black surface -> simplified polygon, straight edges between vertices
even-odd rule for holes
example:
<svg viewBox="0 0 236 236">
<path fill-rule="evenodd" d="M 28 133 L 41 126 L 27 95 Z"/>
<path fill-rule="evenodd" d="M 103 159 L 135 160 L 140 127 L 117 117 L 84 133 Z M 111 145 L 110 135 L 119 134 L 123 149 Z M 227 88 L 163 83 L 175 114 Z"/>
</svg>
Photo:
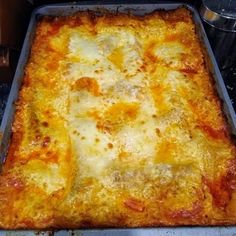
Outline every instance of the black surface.
<svg viewBox="0 0 236 236">
<path fill-rule="evenodd" d="M 236 111 L 236 61 L 233 59 L 236 53 L 236 47 L 233 45 L 236 45 L 236 33 L 234 33 L 233 37 L 229 35 L 225 35 L 219 31 L 217 34 L 217 38 L 213 33 L 214 29 L 210 29 L 205 23 L 204 25 L 205 29 L 208 35 L 208 37 L 214 52 L 220 68 L 224 80 L 231 99 L 233 106 Z M 0 83 L 0 122 L 5 108 L 6 101 L 10 90 L 11 83 Z M 122 1 L 118 1 L 112 0 L 114 1 L 85 1 L 88 3 L 92 3 L 101 4 L 105 2 L 114 3 L 156 3 L 160 3 L 164 1 L 153 0 L 143 1 L 142 0 L 136 1 L 130 0 Z M 51 3 L 65 2 L 66 1 L 50 0 L 35 0 L 35 7 L 46 4 Z M 198 9 L 200 1 L 193 1 L 182 1 L 180 2 L 190 3 Z M 169 0 L 164 2 L 177 2 Z M 82 0 L 77 2 L 83 2 Z"/>
<path fill-rule="evenodd" d="M 207 24 L 208 23 L 203 22 L 203 24 L 213 51 L 223 78 L 228 92 L 233 106 L 235 111 L 236 111 L 236 33 L 223 31 L 212 27 Z"/>
<path fill-rule="evenodd" d="M 221 72 L 222 75 L 224 79 L 226 86 L 227 89 L 233 105 L 235 112 L 236 110 L 236 66 L 234 63 L 234 65 L 222 71 Z"/>
<path fill-rule="evenodd" d="M 10 90 L 10 84 L 8 83 L 0 83 L 0 121 L 1 121 L 5 107 L 7 100 Z"/>
</svg>

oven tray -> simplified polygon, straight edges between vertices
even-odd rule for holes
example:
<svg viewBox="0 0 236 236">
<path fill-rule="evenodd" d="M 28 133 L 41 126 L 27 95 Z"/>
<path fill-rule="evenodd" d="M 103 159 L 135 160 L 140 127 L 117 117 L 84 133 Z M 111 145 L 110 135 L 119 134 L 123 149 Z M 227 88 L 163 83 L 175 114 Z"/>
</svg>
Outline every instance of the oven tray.
<svg viewBox="0 0 236 236">
<path fill-rule="evenodd" d="M 82 3 L 73 3 L 48 5 L 38 8 L 33 12 L 23 46 L 10 93 L 5 111 L 0 128 L 0 163 L 4 163 L 11 134 L 11 128 L 15 110 L 15 103 L 17 99 L 24 73 L 24 68 L 27 62 L 35 32 L 37 20 L 40 15 L 49 15 L 56 16 L 73 14 L 77 11 L 94 10 L 98 10 L 107 9 L 111 11 L 116 11 L 129 13 L 133 13 L 137 15 L 141 15 L 154 11 L 152 10 L 162 9 L 169 10 L 184 6 L 192 12 L 198 35 L 204 48 L 208 65 L 214 79 L 216 89 L 220 98 L 221 98 L 224 112 L 229 124 L 231 133 L 232 135 L 236 135 L 236 114 L 233 108 L 214 56 L 209 43 L 198 13 L 192 6 L 182 3 L 176 3 L 140 4 L 102 4 L 96 5 L 84 2 Z M 156 228 L 124 229 L 96 229 L 67 230 L 51 231 L 8 231 L 0 230 L 0 236 L 7 235 L 43 235 L 50 235 L 55 234 L 59 236 L 68 235 L 77 235 L 90 236 L 94 235 L 107 236 L 111 235 L 114 236 L 122 235 L 127 236 L 141 236 L 145 235 L 156 236 L 160 235 L 165 236 L 177 235 L 186 236 L 204 235 L 211 236 L 223 235 L 226 236 L 236 236 L 236 226 L 230 227 L 162 227 Z"/>
</svg>

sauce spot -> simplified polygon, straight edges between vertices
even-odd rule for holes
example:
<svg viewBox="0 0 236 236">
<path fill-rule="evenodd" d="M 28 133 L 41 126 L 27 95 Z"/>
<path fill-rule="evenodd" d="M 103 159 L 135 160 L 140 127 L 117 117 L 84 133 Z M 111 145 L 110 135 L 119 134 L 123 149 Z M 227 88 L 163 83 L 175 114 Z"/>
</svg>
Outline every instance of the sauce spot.
<svg viewBox="0 0 236 236">
<path fill-rule="evenodd" d="M 73 90 L 85 90 L 91 93 L 95 96 L 99 96 L 100 94 L 99 90 L 99 86 L 96 80 L 96 79 L 88 77 L 82 77 L 76 81 L 72 87 Z"/>
<path fill-rule="evenodd" d="M 114 49 L 110 55 L 109 54 L 108 58 L 117 68 L 122 69 L 124 58 L 122 50 L 119 46 L 118 48 Z"/>
<path fill-rule="evenodd" d="M 125 200 L 124 203 L 125 206 L 130 209 L 137 212 L 143 212 L 145 208 L 144 203 L 141 201 L 137 199 L 131 198 L 129 198 Z"/>
</svg>

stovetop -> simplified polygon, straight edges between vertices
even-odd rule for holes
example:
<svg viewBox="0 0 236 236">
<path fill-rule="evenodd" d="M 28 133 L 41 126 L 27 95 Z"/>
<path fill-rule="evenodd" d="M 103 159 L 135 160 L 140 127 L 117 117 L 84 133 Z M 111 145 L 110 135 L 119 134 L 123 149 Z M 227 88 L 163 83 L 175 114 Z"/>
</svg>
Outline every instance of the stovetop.
<svg viewBox="0 0 236 236">
<path fill-rule="evenodd" d="M 223 78 L 230 97 L 235 111 L 236 111 L 236 61 L 229 65 L 225 68 L 221 66 L 221 73 Z M 0 82 L 0 122 L 1 122 L 4 111 L 9 93 L 10 91 L 11 83 L 6 83 Z M 208 35 L 209 40 L 212 46 L 218 41 L 221 40 L 218 38 L 220 37 L 216 38 L 211 37 L 211 33 L 208 29 L 208 25 L 204 24 L 205 29 Z M 220 59 L 217 54 L 217 51 L 215 51 L 215 55 L 217 60 L 220 61 Z M 222 53 L 222 48 L 220 53 Z"/>
<path fill-rule="evenodd" d="M 4 111 L 7 100 L 10 90 L 10 84 L 8 83 L 0 83 L 0 121 L 1 121 Z"/>
<path fill-rule="evenodd" d="M 227 89 L 233 106 L 235 111 L 236 111 L 236 66 L 235 64 L 225 70 L 221 71 L 221 73 L 223 77 Z"/>
</svg>

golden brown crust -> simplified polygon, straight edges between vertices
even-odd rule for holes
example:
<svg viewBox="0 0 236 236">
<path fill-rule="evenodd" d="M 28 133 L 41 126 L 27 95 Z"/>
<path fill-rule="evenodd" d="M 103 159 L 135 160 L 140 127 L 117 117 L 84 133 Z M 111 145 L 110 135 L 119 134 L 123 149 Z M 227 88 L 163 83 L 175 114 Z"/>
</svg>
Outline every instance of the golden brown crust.
<svg viewBox="0 0 236 236">
<path fill-rule="evenodd" d="M 193 24 L 191 13 L 184 8 L 171 11 L 158 11 L 142 16 L 106 12 L 98 15 L 93 12 L 80 12 L 74 16 L 60 17 L 43 17 L 38 24 L 30 58 L 25 70 L 25 75 L 18 102 L 13 127 L 13 134 L 6 162 L 0 177 L 0 228 L 9 229 L 31 229 L 99 227 L 140 227 L 194 225 L 231 225 L 236 223 L 236 150 L 223 115 L 219 98 L 215 92 L 211 76 L 207 69 L 203 52 Z"/>
</svg>

